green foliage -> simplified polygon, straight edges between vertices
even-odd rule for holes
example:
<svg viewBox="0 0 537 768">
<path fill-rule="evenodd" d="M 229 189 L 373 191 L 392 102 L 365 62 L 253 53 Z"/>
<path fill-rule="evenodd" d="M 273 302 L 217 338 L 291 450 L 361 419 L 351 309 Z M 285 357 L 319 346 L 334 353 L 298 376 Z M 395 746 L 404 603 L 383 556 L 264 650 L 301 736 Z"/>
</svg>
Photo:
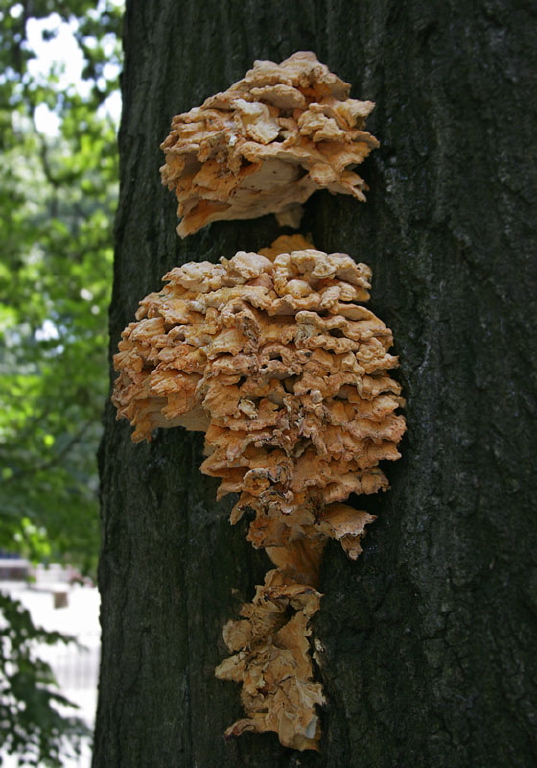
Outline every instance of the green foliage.
<svg viewBox="0 0 537 768">
<path fill-rule="evenodd" d="M 9 754 L 20 754 L 20 765 L 62 767 L 61 753 L 65 751 L 65 740 L 68 739 L 76 754 L 79 750 L 81 739 L 89 735 L 88 727 L 78 718 L 61 716 L 57 707 L 71 707 L 70 703 L 58 693 L 52 671 L 49 665 L 35 656 L 36 643 L 54 644 L 59 642 L 68 643 L 74 640 L 55 632 L 48 632 L 35 627 L 29 612 L 22 607 L 20 603 L 0 593 L 0 614 L 4 617 L 0 627 L 0 729 L 2 746 Z"/>
<path fill-rule="evenodd" d="M 0 548 L 20 550 L 36 560 L 48 552 L 53 560 L 62 557 L 90 572 L 95 569 L 98 547 L 97 477 L 95 454 L 101 432 L 100 419 L 107 388 L 106 313 L 111 282 L 112 225 L 117 192 L 117 158 L 114 123 L 102 108 L 106 98 L 118 89 L 120 9 L 109 2 L 71 2 L 38 1 L 22 5 L 0 0 L 0 14 L 4 32 L 0 44 L 0 147 L 4 156 L 0 169 L 0 241 L 3 257 L 0 267 Z M 83 82 L 78 87 L 68 84 L 58 65 L 45 74 L 36 70 L 27 40 L 28 24 L 36 19 L 47 19 L 42 37 L 53 41 L 59 35 L 61 22 L 69 22 L 84 57 Z M 59 126 L 56 136 L 40 133 L 36 127 L 45 104 Z M 36 537 L 28 536 L 28 530 L 40 531 L 46 547 L 35 546 Z"/>
<path fill-rule="evenodd" d="M 106 99 L 118 90 L 120 24 L 123 10 L 113 0 L 87 1 L 36 0 L 18 3 L 0 0 L 0 153 L 0 381 L 0 550 L 18 551 L 33 560 L 65 560 L 93 574 L 99 549 L 96 452 L 101 434 L 101 415 L 107 392 L 107 317 L 112 265 L 112 226 L 117 193 L 116 125 L 106 112 Z M 0 748 L 27 757 L 27 764 L 59 766 L 65 739 L 77 739 L 85 732 L 79 720 L 59 714 L 57 707 L 69 704 L 55 690 L 51 668 L 34 656 L 36 643 L 62 641 L 61 635 L 36 629 L 27 611 L 6 596 L 0 594 Z M 68 23 L 84 59 L 81 81 L 72 84 L 58 63 L 45 70 L 37 66 L 28 38 L 40 19 L 43 40 L 59 41 Z M 55 131 L 38 130 L 47 115 L 57 127 Z"/>
</svg>

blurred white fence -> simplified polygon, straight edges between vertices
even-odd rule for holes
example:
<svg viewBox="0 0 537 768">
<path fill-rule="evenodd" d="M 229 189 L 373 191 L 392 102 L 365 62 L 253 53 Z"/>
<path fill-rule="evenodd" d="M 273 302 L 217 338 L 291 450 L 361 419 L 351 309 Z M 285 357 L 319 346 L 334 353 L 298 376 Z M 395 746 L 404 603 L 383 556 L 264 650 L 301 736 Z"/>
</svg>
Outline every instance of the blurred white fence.
<svg viewBox="0 0 537 768">
<path fill-rule="evenodd" d="M 97 699 L 98 674 L 100 654 L 99 593 L 95 587 L 81 584 L 72 585 L 73 573 L 59 566 L 39 567 L 34 573 L 36 583 L 29 585 L 18 578 L 23 570 L 22 565 L 9 560 L 9 566 L 4 566 L 0 559 L 0 590 L 19 600 L 30 612 L 35 625 L 50 631 L 56 631 L 77 637 L 77 644 L 38 645 L 35 654 L 51 665 L 59 685 L 60 693 L 80 708 L 75 713 L 84 720 L 91 729 L 94 725 Z M 80 758 L 66 759 L 63 768 L 89 768 L 91 763 L 90 745 L 86 744 Z M 18 764 L 17 758 L 2 755 L 4 768 L 16 768 Z M 6 573 L 6 567 L 11 568 L 11 573 Z"/>
</svg>

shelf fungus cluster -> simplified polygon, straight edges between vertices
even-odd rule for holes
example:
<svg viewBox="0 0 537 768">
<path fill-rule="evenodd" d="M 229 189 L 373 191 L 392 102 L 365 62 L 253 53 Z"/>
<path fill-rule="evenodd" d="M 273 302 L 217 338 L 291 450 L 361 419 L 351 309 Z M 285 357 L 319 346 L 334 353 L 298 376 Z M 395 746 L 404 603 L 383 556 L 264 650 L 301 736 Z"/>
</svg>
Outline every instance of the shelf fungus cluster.
<svg viewBox="0 0 537 768">
<path fill-rule="evenodd" d="M 223 635 L 231 656 L 217 668 L 217 677 L 241 682 L 246 717 L 232 725 L 226 733 L 275 731 L 283 745 L 299 749 L 317 749 L 320 732 L 316 706 L 323 702 L 322 686 L 315 682 L 309 646 L 310 618 L 319 608 L 318 573 L 323 547 L 330 538 L 337 540 L 351 559 L 358 558 L 364 527 L 375 518 L 344 503 L 351 494 L 371 494 L 387 488 L 387 480 L 378 462 L 399 459 L 398 444 L 405 430 L 399 384 L 390 375 L 398 360 L 390 352 L 392 333 L 364 304 L 369 298 L 370 268 L 341 253 L 327 254 L 312 248 L 301 236 L 282 238 L 260 253 L 239 252 L 232 259 L 186 264 L 167 273 L 163 289 L 142 299 L 135 321 L 125 329 L 114 362 L 119 373 L 113 396 L 119 414 L 134 426 L 133 441 L 149 439 L 154 428 L 180 426 L 205 432 L 204 473 L 221 478 L 219 495 L 240 494 L 231 514 L 232 524 L 245 515 L 250 519 L 248 538 L 255 547 L 265 547 L 274 565 L 253 600 L 242 608 L 241 618 L 227 623 Z M 247 74 L 248 93 L 271 104 L 276 101 L 304 110 L 307 98 L 335 100 L 347 92 L 338 79 L 326 77 L 320 94 L 307 74 L 320 66 L 304 56 L 292 58 L 279 67 L 262 65 L 264 81 Z M 218 97 L 204 109 L 217 111 L 230 102 Z M 289 81 L 282 82 L 281 72 L 288 72 Z M 294 96 L 298 81 L 304 84 Z"/>
<path fill-rule="evenodd" d="M 280 64 L 258 60 L 244 78 L 223 92 L 210 97 L 202 105 L 173 118 L 171 132 L 162 145 L 167 160 L 161 170 L 162 182 L 176 192 L 180 222 L 177 232 L 182 237 L 195 232 L 208 223 L 224 219 L 249 219 L 275 212 L 281 225 L 298 226 L 302 210 L 301 206 L 315 190 L 323 188 L 335 193 L 349 194 L 363 201 L 365 184 L 354 168 L 379 144 L 374 136 L 364 130 L 366 118 L 374 107 L 374 103 L 349 98 L 350 86 L 335 75 L 310 52 L 298 52 Z"/>
</svg>

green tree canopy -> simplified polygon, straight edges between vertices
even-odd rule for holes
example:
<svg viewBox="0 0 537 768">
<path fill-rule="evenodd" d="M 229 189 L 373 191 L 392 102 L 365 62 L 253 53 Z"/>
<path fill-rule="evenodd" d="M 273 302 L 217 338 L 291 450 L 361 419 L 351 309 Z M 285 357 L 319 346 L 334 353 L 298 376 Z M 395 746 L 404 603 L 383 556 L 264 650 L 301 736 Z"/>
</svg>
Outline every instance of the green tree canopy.
<svg viewBox="0 0 537 768">
<path fill-rule="evenodd" d="M 109 0 L 96 4 L 84 1 L 64 3 L 45 1 L 29 4 L 0 2 L 0 10 L 4 32 L 0 45 L 0 143 L 4 160 L 0 169 L 0 235 L 3 257 L 0 267 L 0 548 L 18 548 L 32 556 L 67 557 L 88 571 L 94 568 L 98 549 L 97 479 L 95 455 L 101 431 L 100 418 L 106 391 L 106 310 L 111 280 L 113 216 L 117 192 L 117 159 L 114 121 L 107 112 L 107 100 L 118 88 L 121 7 Z M 80 82 L 70 83 L 65 67 L 53 62 L 48 71 L 38 66 L 27 33 L 38 30 L 57 56 L 61 56 L 59 40 L 67 25 L 73 33 L 84 61 Z M 57 128 L 53 133 L 40 131 L 44 115 Z"/>
<path fill-rule="evenodd" d="M 101 414 L 107 391 L 107 318 L 112 260 L 112 225 L 117 193 L 116 125 L 109 113 L 109 98 L 117 97 L 120 62 L 119 42 L 122 8 L 111 0 L 59 2 L 49 0 L 15 3 L 0 0 L 0 151 L 0 237 L 2 256 L 0 263 L 0 550 L 17 551 L 34 559 L 64 559 L 88 572 L 94 572 L 98 553 L 98 511 L 96 453 L 101 431 Z M 78 719 L 58 713 L 57 706 L 69 703 L 57 692 L 51 668 L 36 656 L 35 644 L 57 642 L 63 638 L 35 627 L 28 612 L 6 595 L 0 595 L 0 749 L 23 757 L 23 764 L 60 766 L 67 739 L 75 742 L 87 729 Z M 67 30 L 81 66 L 80 76 L 61 61 Z M 31 41 L 36 40 L 52 51 L 50 66 L 38 61 Z"/>
</svg>

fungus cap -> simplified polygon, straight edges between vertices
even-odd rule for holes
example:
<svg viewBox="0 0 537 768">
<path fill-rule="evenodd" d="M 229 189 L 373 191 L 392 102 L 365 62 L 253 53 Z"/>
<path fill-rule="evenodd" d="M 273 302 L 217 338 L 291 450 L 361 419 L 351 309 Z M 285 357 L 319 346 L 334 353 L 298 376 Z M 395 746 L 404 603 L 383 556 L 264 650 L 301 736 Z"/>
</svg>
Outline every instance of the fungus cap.
<svg viewBox="0 0 537 768">
<path fill-rule="evenodd" d="M 270 213 L 276 213 L 281 225 L 299 226 L 301 206 L 315 190 L 325 188 L 334 193 L 350 194 L 363 202 L 367 186 L 354 169 L 379 143 L 365 128 L 365 120 L 374 107 L 374 103 L 348 98 L 350 86 L 339 79 L 310 52 L 297 52 L 280 64 L 269 61 L 256 61 L 244 78 L 223 92 L 210 97 L 200 106 L 173 118 L 171 132 L 161 145 L 166 161 L 161 170 L 162 182 L 177 195 L 180 221 L 177 231 L 181 237 L 193 233 L 212 221 L 255 218 Z"/>
</svg>

